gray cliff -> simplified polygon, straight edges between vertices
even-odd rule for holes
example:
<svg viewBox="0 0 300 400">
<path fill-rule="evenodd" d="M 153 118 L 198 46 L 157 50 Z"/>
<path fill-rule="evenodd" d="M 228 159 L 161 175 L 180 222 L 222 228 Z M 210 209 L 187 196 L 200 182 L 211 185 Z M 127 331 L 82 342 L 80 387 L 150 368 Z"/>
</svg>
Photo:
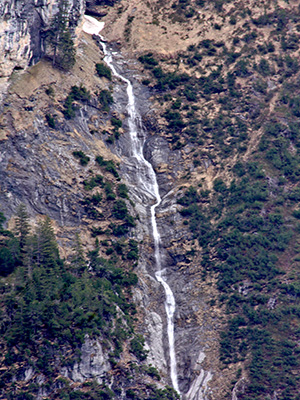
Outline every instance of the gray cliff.
<svg viewBox="0 0 300 400">
<path fill-rule="evenodd" d="M 27 66 L 34 64 L 45 54 L 45 36 L 51 19 L 58 9 L 59 0 L 2 0 L 0 3 L 0 93 L 5 89 L 7 79 L 15 69 L 26 69 Z M 76 35 L 76 28 L 80 25 L 85 9 L 85 0 L 72 0 L 68 2 L 70 21 L 70 27 Z"/>
</svg>

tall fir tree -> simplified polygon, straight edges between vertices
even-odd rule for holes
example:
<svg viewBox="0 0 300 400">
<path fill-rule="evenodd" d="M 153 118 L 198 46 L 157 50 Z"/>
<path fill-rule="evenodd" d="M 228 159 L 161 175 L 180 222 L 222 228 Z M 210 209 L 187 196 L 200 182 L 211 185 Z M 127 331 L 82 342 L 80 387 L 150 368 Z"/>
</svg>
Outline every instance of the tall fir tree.
<svg viewBox="0 0 300 400">
<path fill-rule="evenodd" d="M 19 243 L 21 251 L 21 252 L 24 251 L 26 244 L 27 239 L 30 232 L 30 230 L 29 217 L 27 212 L 26 207 L 23 203 L 21 203 L 18 208 L 17 210 L 15 222 L 15 234 L 19 239 Z"/>
<path fill-rule="evenodd" d="M 60 259 L 59 257 L 59 253 L 54 232 L 52 225 L 51 220 L 47 215 L 38 225 L 36 230 L 35 241 L 35 246 L 36 260 L 38 265 L 42 265 L 43 267 L 52 269 L 56 267 Z"/>
<path fill-rule="evenodd" d="M 74 66 L 76 59 L 75 60 L 76 52 L 74 42 L 71 35 L 69 26 L 68 3 L 66 0 L 61 0 L 59 4 L 59 10 L 52 19 L 49 30 L 48 34 L 47 41 L 51 48 L 53 53 L 52 57 L 53 65 L 65 70 L 69 70 Z"/>
<path fill-rule="evenodd" d="M 75 238 L 74 244 L 72 249 L 73 251 L 73 256 L 71 262 L 71 264 L 76 273 L 76 274 L 81 275 L 86 269 L 87 265 L 82 244 L 81 241 L 79 233 L 76 233 Z"/>
</svg>

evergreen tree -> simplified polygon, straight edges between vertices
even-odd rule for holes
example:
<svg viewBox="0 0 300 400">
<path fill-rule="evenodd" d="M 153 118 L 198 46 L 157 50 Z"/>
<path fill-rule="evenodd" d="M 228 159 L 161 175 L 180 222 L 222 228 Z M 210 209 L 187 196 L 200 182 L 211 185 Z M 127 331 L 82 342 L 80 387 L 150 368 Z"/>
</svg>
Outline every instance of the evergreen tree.
<svg viewBox="0 0 300 400">
<path fill-rule="evenodd" d="M 20 260 L 23 266 L 27 267 L 28 275 L 31 278 L 32 270 L 32 253 L 30 243 L 31 242 L 30 231 L 29 217 L 25 205 L 21 203 L 18 207 L 15 222 L 15 228 L 14 232 L 16 237 L 17 237 L 19 242 L 20 256 Z"/>
<path fill-rule="evenodd" d="M 19 243 L 21 252 L 24 251 L 26 244 L 27 239 L 30 232 L 29 218 L 25 205 L 21 203 L 18 208 L 17 211 L 15 223 L 15 234 L 19 239 Z"/>
<path fill-rule="evenodd" d="M 53 65 L 61 68 L 67 70 L 71 69 L 75 63 L 75 58 L 76 52 L 69 28 L 68 4 L 66 0 L 61 0 L 59 4 L 59 8 L 58 12 L 52 19 L 49 30 L 47 40 L 53 52 Z"/>
<path fill-rule="evenodd" d="M 41 265 L 45 268 L 52 268 L 56 266 L 59 261 L 59 253 L 57 244 L 51 221 L 51 220 L 47 215 L 39 224 L 37 228 L 35 238 L 34 236 L 35 246 L 35 253 L 37 264 Z"/>
<path fill-rule="evenodd" d="M 19 245 L 18 241 L 10 231 L 4 229 L 2 225 L 6 219 L 0 211 L 0 271 L 0 276 L 6 276 L 14 271 L 15 267 L 19 264 Z"/>
<path fill-rule="evenodd" d="M 80 274 L 85 270 L 87 265 L 85 259 L 84 252 L 79 233 L 76 233 L 75 238 L 75 240 L 73 248 L 73 257 L 71 263 L 72 267 L 75 269 L 76 273 Z"/>
</svg>

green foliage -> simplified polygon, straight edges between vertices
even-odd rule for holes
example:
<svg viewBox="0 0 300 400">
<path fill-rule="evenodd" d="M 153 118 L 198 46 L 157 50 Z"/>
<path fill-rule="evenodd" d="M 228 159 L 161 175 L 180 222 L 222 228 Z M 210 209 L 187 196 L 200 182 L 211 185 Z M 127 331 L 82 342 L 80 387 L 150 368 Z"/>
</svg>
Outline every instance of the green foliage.
<svg viewBox="0 0 300 400">
<path fill-rule="evenodd" d="M 284 337 L 295 338 L 296 332 L 290 318 L 298 318 L 298 313 L 293 304 L 298 301 L 299 294 L 298 285 L 281 286 L 281 276 L 284 272 L 280 270 L 278 263 L 282 253 L 290 249 L 291 240 L 297 229 L 295 225 L 286 226 L 287 213 L 299 219 L 298 208 L 293 210 L 274 208 L 275 198 L 279 196 L 284 188 L 268 186 L 262 166 L 257 162 L 246 163 L 238 162 L 233 169 L 239 179 L 232 181 L 229 188 L 222 179 L 215 179 L 213 184 L 214 190 L 208 206 L 194 187 L 190 187 L 177 201 L 184 207 L 180 213 L 185 217 L 193 236 L 202 247 L 202 257 L 203 279 L 210 272 L 217 273 L 218 289 L 225 294 L 220 296 L 220 301 L 225 302 L 229 318 L 227 326 L 221 334 L 220 349 L 220 359 L 225 365 L 249 360 L 249 376 L 250 382 L 241 398 L 250 399 L 255 394 L 257 399 L 263 399 L 266 393 L 283 391 L 287 388 L 295 388 L 296 382 L 289 386 L 289 377 L 293 368 L 298 364 L 295 339 L 291 340 L 290 346 L 285 345 L 280 338 Z M 286 128 L 277 123 L 271 122 L 265 126 L 265 134 L 274 146 L 274 141 L 282 140 L 282 133 Z M 275 292 L 281 299 L 282 303 L 273 308 L 268 306 Z M 287 195 L 294 203 L 299 198 L 297 190 Z M 293 398 L 295 391 L 291 389 L 289 398 Z M 264 160 L 268 159 L 269 153 L 265 153 Z M 293 179 L 292 175 L 287 175 L 289 179 Z"/>
<path fill-rule="evenodd" d="M 75 47 L 70 31 L 68 9 L 68 5 L 66 0 L 60 0 L 59 5 L 59 9 L 57 13 L 53 18 L 50 24 L 50 28 L 47 34 L 47 42 L 50 46 L 53 51 L 53 65 L 58 67 L 64 70 L 69 70 L 74 66 L 76 59 L 76 52 Z"/>
<path fill-rule="evenodd" d="M 104 77 L 111 81 L 112 78 L 111 71 L 109 67 L 103 63 L 97 63 L 96 66 L 96 71 L 99 77 Z"/>
<path fill-rule="evenodd" d="M 113 160 L 104 160 L 103 157 L 98 155 L 99 156 L 96 156 L 95 160 L 98 164 L 100 166 L 104 166 L 106 171 L 112 173 L 113 176 L 117 178 L 119 178 L 119 175 L 116 168 L 115 164 Z"/>
<path fill-rule="evenodd" d="M 45 92 L 49 97 L 54 97 L 55 93 L 53 86 L 49 85 L 47 89 L 46 88 Z"/>
<path fill-rule="evenodd" d="M 145 341 L 142 335 L 135 335 L 135 337 L 131 340 L 130 345 L 130 351 L 136 356 L 139 361 L 144 361 L 147 357 L 148 352 L 145 350 L 144 349 L 144 343 Z"/>
<path fill-rule="evenodd" d="M 153 378 L 156 379 L 160 381 L 161 379 L 160 375 L 159 374 L 159 373 L 156 368 L 150 365 L 150 366 L 145 368 L 146 373 Z"/>
<path fill-rule="evenodd" d="M 119 128 L 123 127 L 122 126 L 122 121 L 120 119 L 113 117 L 111 119 L 111 123 L 114 127 Z"/>
<path fill-rule="evenodd" d="M 130 239 L 128 244 L 129 248 L 129 252 L 127 254 L 127 259 L 129 260 L 133 260 L 137 261 L 139 257 L 138 243 L 135 240 L 131 239 Z"/>
<path fill-rule="evenodd" d="M 116 218 L 122 220 L 126 219 L 127 215 L 128 217 L 128 212 L 126 204 L 123 200 L 116 200 L 112 209 L 112 215 Z"/>
<path fill-rule="evenodd" d="M 46 114 L 46 120 L 47 122 L 49 127 L 53 129 L 57 128 L 56 127 L 56 125 L 54 117 L 50 114 Z"/>
<path fill-rule="evenodd" d="M 174 131 L 179 130 L 185 127 L 185 125 L 182 119 L 181 114 L 177 111 L 175 111 L 167 110 L 164 115 L 164 116 L 168 122 L 168 128 Z"/>
<path fill-rule="evenodd" d="M 25 239 L 27 234 L 26 227 L 24 230 L 23 223 L 18 232 L 20 238 L 18 244 L 18 241 L 11 232 L 4 229 L 3 224 L 5 220 L 4 214 L 0 212 L 0 276 L 6 276 L 12 273 L 19 264 L 20 262 L 20 250 L 19 243 L 22 242 L 22 246 L 25 242 Z"/>
<path fill-rule="evenodd" d="M 118 194 L 120 197 L 128 199 L 128 189 L 126 185 L 124 184 L 119 184 L 117 188 Z"/>
<path fill-rule="evenodd" d="M 116 199 L 116 196 L 113 190 L 113 187 L 111 183 L 110 182 L 106 182 L 104 186 L 106 196 L 106 200 L 111 201 Z"/>
<path fill-rule="evenodd" d="M 84 102 L 88 102 L 90 99 L 90 93 L 82 84 L 78 87 L 79 86 L 73 86 L 72 85 L 70 94 L 74 100 L 76 100 Z"/>
<path fill-rule="evenodd" d="M 88 180 L 84 180 L 83 183 L 85 189 L 87 190 L 91 190 L 96 187 L 99 186 L 103 187 L 103 176 L 97 174 L 95 177 L 92 177 Z"/>
<path fill-rule="evenodd" d="M 70 93 L 67 97 L 64 104 L 64 114 L 67 119 L 71 119 L 75 117 L 75 113 L 76 107 L 74 103 L 74 100 L 76 100 L 84 102 L 88 102 L 90 99 L 90 93 L 82 84 L 80 87 L 74 86 L 72 86 Z"/>
<path fill-rule="evenodd" d="M 152 53 L 146 53 L 148 54 L 139 57 L 138 60 L 146 66 L 146 68 L 148 68 L 150 69 L 158 65 L 158 64 L 157 60 L 155 60 Z"/>
<path fill-rule="evenodd" d="M 20 254 L 21 246 L 30 254 L 30 264 L 31 274 L 26 274 L 22 265 L 12 258 L 12 265 L 1 263 L 1 272 L 3 277 L 15 270 L 18 284 L 8 282 L 6 290 L 1 292 L 2 315 L 6 323 L 1 325 L 2 333 L 1 344 L 5 349 L 3 354 L 6 369 L 19 364 L 30 364 L 35 371 L 45 374 L 51 381 L 56 380 L 58 359 L 64 359 L 64 364 L 70 366 L 76 361 L 75 352 L 83 344 L 85 334 L 92 336 L 101 335 L 110 339 L 115 346 L 115 358 L 122 347 L 122 342 L 132 336 L 132 324 L 131 315 L 136 311 L 128 298 L 130 286 L 137 284 L 137 276 L 129 270 L 120 268 L 111 261 L 100 258 L 98 245 L 86 256 L 78 234 L 75 238 L 71 263 L 67 264 L 60 259 L 56 240 L 50 219 L 47 217 L 40 221 L 36 229 L 31 232 L 25 207 L 21 206 L 18 211 L 17 239 L 12 233 L 1 228 L 0 257 L 6 250 L 10 251 L 10 241 L 14 242 L 15 254 Z M 25 392 L 18 391 L 13 398 L 31 399 L 36 388 L 31 384 Z M 143 357 L 146 353 L 138 346 L 144 342 L 141 336 L 133 341 L 133 347 L 138 357 Z M 70 399 L 81 398 L 83 392 L 71 392 L 63 381 L 60 386 L 64 388 Z M 98 398 L 111 398 L 114 394 L 103 386 Z M 6 371 L 1 372 L 2 388 L 9 384 L 10 379 Z M 115 333 L 111 332 L 112 322 L 115 318 Z M 0 219 L 3 224 L 4 218 L 1 213 Z M 19 352 L 14 351 L 16 345 Z M 4 271 L 3 266 L 9 267 Z"/>
<path fill-rule="evenodd" d="M 79 159 L 80 163 L 82 166 L 86 166 L 90 160 L 91 159 L 87 156 L 80 150 L 81 151 L 73 151 L 73 156 Z"/>
<path fill-rule="evenodd" d="M 113 103 L 113 98 L 110 91 L 104 89 L 103 91 L 102 89 L 98 97 L 99 101 L 102 106 L 104 110 L 105 111 L 109 112 L 109 108 Z"/>
</svg>

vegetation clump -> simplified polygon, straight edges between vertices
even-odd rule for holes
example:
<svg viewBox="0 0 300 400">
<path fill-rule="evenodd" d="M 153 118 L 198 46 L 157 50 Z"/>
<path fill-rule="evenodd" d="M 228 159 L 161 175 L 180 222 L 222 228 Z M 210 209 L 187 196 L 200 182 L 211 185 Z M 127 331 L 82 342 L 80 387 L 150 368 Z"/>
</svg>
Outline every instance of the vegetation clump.
<svg viewBox="0 0 300 400">
<path fill-rule="evenodd" d="M 64 70 L 70 70 L 74 65 L 76 61 L 76 51 L 73 39 L 70 30 L 70 26 L 68 4 L 66 0 L 59 0 L 58 11 L 52 19 L 49 30 L 47 33 L 47 42 L 50 46 L 52 50 L 52 59 L 53 65 L 60 68 Z"/>
<path fill-rule="evenodd" d="M 79 159 L 80 163 L 82 166 L 86 166 L 90 160 L 90 156 L 89 158 L 85 153 L 80 150 L 81 151 L 73 151 L 73 156 Z"/>
<path fill-rule="evenodd" d="M 112 76 L 110 68 L 103 63 L 97 63 L 96 66 L 96 71 L 99 77 L 104 77 L 111 81 L 112 77 Z"/>
<path fill-rule="evenodd" d="M 113 103 L 113 98 L 110 91 L 104 89 L 103 91 L 102 89 L 98 97 L 99 101 L 102 106 L 104 111 L 108 112 L 110 107 Z"/>
<path fill-rule="evenodd" d="M 71 119 L 75 117 L 75 112 L 78 107 L 75 103 L 75 100 L 87 103 L 90 99 L 90 92 L 82 85 L 78 86 L 73 86 L 72 85 L 71 90 L 64 103 L 64 108 L 63 112 L 65 116 L 67 119 Z"/>
<path fill-rule="evenodd" d="M 6 286 L 6 290 L 1 293 L 2 313 L 5 323 L 2 327 L 1 345 L 4 349 L 4 361 L 5 369 L 1 373 L 1 390 L 6 387 L 6 394 L 10 392 L 10 372 L 20 373 L 24 365 L 29 365 L 49 380 L 49 389 L 58 376 L 57 362 L 72 366 L 78 359 L 76 353 L 84 341 L 85 335 L 110 341 L 114 346 L 113 358 L 119 357 L 122 350 L 122 343 L 132 337 L 131 346 L 135 355 L 141 360 L 146 359 L 146 353 L 143 349 L 143 337 L 133 335 L 133 318 L 136 309 L 130 301 L 130 286 L 137 284 L 137 277 L 128 266 L 121 268 L 112 259 L 108 260 L 100 256 L 100 248 L 97 240 L 94 250 L 85 253 L 78 234 L 75 238 L 72 257 L 68 263 L 60 258 L 57 242 L 50 219 L 46 217 L 40 221 L 36 228 L 30 226 L 26 209 L 22 204 L 17 212 L 15 233 L 4 229 L 2 225 L 5 219 L 1 213 L 0 272 L 2 277 L 10 277 Z M 15 391 L 15 398 L 29 398 L 36 394 L 36 387 L 31 385 L 25 392 Z M 67 394 L 72 392 L 67 380 L 61 386 Z M 91 196 L 91 202 L 96 203 L 102 200 L 100 194 Z M 133 240 L 128 251 L 138 250 Z M 123 218 L 123 204 L 115 210 L 122 213 L 118 217 Z M 115 333 L 110 331 L 115 323 Z M 129 256 L 128 261 L 137 258 Z"/>
</svg>

